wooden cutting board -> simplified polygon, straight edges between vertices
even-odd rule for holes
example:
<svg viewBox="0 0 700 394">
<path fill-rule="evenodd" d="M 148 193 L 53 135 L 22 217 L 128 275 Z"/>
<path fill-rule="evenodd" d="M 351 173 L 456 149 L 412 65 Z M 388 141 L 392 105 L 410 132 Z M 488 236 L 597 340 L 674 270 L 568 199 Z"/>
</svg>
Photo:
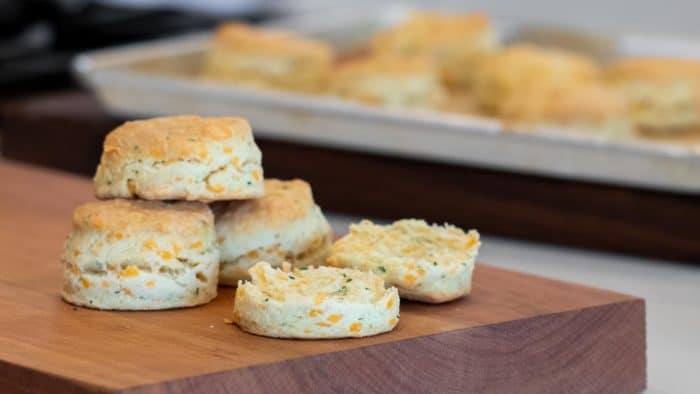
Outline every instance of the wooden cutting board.
<svg viewBox="0 0 700 394">
<path fill-rule="evenodd" d="M 104 312 L 73 307 L 59 300 L 61 270 L 58 257 L 71 223 L 72 210 L 77 204 L 93 199 L 89 180 L 0 160 L 0 391 L 15 392 L 243 393 L 256 392 L 484 392 L 640 392 L 646 385 L 645 303 L 639 298 L 477 264 L 473 292 L 468 298 L 437 306 L 402 301 L 400 325 L 392 333 L 363 339 L 309 341 L 272 339 L 249 335 L 223 321 L 232 314 L 233 291 L 220 288 L 219 297 L 209 305 L 196 308 L 157 312 Z"/>
</svg>

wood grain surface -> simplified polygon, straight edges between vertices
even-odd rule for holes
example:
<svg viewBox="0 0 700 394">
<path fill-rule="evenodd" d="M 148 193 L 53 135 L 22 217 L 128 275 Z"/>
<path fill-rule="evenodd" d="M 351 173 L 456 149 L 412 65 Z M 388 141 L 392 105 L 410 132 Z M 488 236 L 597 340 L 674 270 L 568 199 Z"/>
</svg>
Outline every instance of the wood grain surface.
<svg viewBox="0 0 700 394">
<path fill-rule="evenodd" d="M 363 339 L 309 341 L 273 339 L 249 335 L 223 322 L 232 312 L 233 291 L 222 288 L 216 301 L 198 308 L 156 312 L 102 312 L 74 307 L 59 300 L 60 266 L 58 259 L 75 205 L 92 199 L 91 184 L 83 178 L 0 161 L 0 272 L 0 389 L 10 392 L 248 393 L 253 392 L 521 392 L 638 392 L 645 387 L 645 305 L 639 298 L 499 269 L 478 263 L 471 297 L 437 306 L 402 301 L 400 325 L 391 333 Z"/>
<path fill-rule="evenodd" d="M 526 239 L 694 262 L 700 261 L 700 243 L 697 238 L 700 215 L 700 202 L 696 196 L 550 178 L 463 166 L 397 158 L 260 138 L 255 138 L 262 149 L 266 177 L 302 177 L 313 185 L 316 198 L 324 208 L 340 212 L 391 219 L 414 216 L 437 222 L 448 221 L 463 227 L 476 227 L 486 232 Z M 121 122 L 104 114 L 94 99 L 84 93 L 75 91 L 10 101 L 0 106 L 0 130 L 2 134 L 2 154 L 6 157 L 87 175 L 93 174 L 99 159 L 103 139 L 107 132 Z"/>
</svg>

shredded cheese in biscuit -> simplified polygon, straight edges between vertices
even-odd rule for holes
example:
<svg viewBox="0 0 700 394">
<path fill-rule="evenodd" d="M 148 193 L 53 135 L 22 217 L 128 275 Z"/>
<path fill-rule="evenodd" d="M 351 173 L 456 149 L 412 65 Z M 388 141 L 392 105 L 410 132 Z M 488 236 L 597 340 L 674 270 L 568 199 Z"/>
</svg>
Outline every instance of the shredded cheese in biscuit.
<svg viewBox="0 0 700 394">
<path fill-rule="evenodd" d="M 474 230 L 467 232 L 450 225 L 430 225 L 422 220 L 404 219 L 387 226 L 376 225 L 366 220 L 350 226 L 350 233 L 335 243 L 332 248 L 330 257 L 325 261 L 328 265 L 345 268 L 352 268 L 375 273 L 382 276 L 388 285 L 396 285 L 402 297 L 429 302 L 444 302 L 468 293 L 471 281 L 471 275 L 476 255 L 480 246 L 479 234 Z"/>
<path fill-rule="evenodd" d="M 347 254 L 357 255 L 359 259 L 364 260 L 367 267 L 372 267 L 381 272 L 383 267 L 397 257 L 405 261 L 405 268 L 412 271 L 418 269 L 419 275 L 426 270 L 425 265 L 434 266 L 447 266 L 462 262 L 480 246 L 479 235 L 474 229 L 466 233 L 457 227 L 449 225 L 442 226 L 428 225 L 424 220 L 406 219 L 395 222 L 389 226 L 376 225 L 366 219 L 358 224 L 351 225 L 349 234 L 338 241 L 333 245 L 332 254 L 328 261 L 332 265 L 342 267 Z"/>
<path fill-rule="evenodd" d="M 335 338 L 372 335 L 390 330 L 398 323 L 398 319 L 390 320 L 398 316 L 399 300 L 396 288 L 386 288 L 380 275 L 369 272 L 329 267 L 305 267 L 289 270 L 274 268 L 267 262 L 260 262 L 249 269 L 251 280 L 239 282 L 234 304 L 234 321 L 244 330 L 263 335 L 278 337 L 319 338 Z"/>
</svg>

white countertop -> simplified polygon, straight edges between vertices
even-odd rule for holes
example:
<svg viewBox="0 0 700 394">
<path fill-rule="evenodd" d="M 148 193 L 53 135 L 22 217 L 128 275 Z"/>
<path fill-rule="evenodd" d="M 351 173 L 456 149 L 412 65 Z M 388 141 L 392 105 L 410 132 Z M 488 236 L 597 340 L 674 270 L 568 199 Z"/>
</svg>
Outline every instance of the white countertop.
<svg viewBox="0 0 700 394">
<path fill-rule="evenodd" d="M 700 393 L 700 265 L 694 266 L 668 261 L 633 257 L 515 240 L 482 234 L 482 248 L 478 260 L 492 265 L 635 295 L 645 298 L 647 311 L 647 331 L 648 393 Z M 349 222 L 356 221 L 352 217 L 330 214 L 329 218 L 337 234 L 345 234 Z"/>
</svg>

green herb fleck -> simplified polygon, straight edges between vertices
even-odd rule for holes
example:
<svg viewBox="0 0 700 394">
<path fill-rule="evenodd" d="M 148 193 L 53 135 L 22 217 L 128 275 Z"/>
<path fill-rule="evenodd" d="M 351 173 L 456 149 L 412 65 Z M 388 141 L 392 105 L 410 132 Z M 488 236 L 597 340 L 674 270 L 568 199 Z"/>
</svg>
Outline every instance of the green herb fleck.
<svg viewBox="0 0 700 394">
<path fill-rule="evenodd" d="M 301 267 L 298 269 L 303 271 L 308 269 L 308 267 Z"/>
<path fill-rule="evenodd" d="M 437 266 L 438 265 L 437 262 L 433 262 L 433 266 Z"/>
<path fill-rule="evenodd" d="M 348 278 L 347 280 L 346 278 L 346 283 L 348 283 L 352 281 L 352 278 Z"/>
<path fill-rule="evenodd" d="M 268 302 L 269 300 L 269 298 L 267 298 L 263 301 Z"/>
<path fill-rule="evenodd" d="M 379 266 L 378 269 L 383 272 L 386 272 L 386 268 L 383 266 Z"/>
<path fill-rule="evenodd" d="M 343 295 L 347 293 L 347 286 L 343 285 L 340 289 L 336 291 L 336 293 L 340 294 L 344 294 Z"/>
<path fill-rule="evenodd" d="M 342 273 L 342 276 L 344 277 L 348 276 L 344 273 Z"/>
<path fill-rule="evenodd" d="M 400 319 L 400 314 L 397 314 L 396 317 L 398 319 Z"/>
<path fill-rule="evenodd" d="M 289 279 L 294 280 L 296 279 L 293 275 L 289 275 Z"/>
</svg>

